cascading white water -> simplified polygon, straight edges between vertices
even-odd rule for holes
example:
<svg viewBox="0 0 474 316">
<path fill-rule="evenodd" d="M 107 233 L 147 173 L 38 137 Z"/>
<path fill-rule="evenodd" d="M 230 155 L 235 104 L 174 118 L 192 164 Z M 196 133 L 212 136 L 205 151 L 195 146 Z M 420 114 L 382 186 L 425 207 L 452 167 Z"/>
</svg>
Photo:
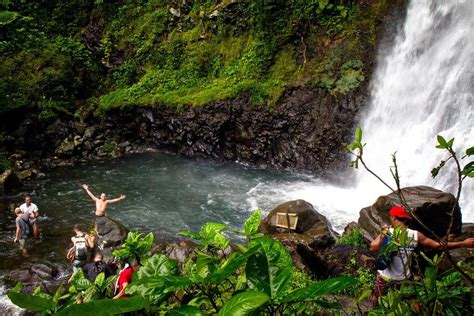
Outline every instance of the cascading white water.
<svg viewBox="0 0 474 316">
<path fill-rule="evenodd" d="M 474 54 L 473 33 L 474 2 L 470 0 L 413 0 L 409 5 L 404 25 L 397 37 L 391 50 L 379 52 L 380 60 L 373 78 L 370 104 L 360 123 L 364 133 L 363 141 L 367 143 L 364 152 L 365 161 L 374 171 L 393 184 L 389 168 L 392 164 L 391 155 L 396 151 L 402 187 L 417 185 L 427 185 L 454 193 L 456 189 L 456 178 L 453 173 L 454 167 L 450 163 L 434 181 L 430 172 L 446 155 L 435 147 L 438 133 L 446 138 L 455 137 L 455 149 L 459 151 L 474 144 L 474 114 L 472 88 L 473 84 Z M 335 227 L 340 230 L 349 222 L 356 220 L 360 209 L 373 203 L 378 196 L 389 193 L 388 189 L 365 170 L 356 171 L 355 184 L 345 188 L 335 187 L 316 180 L 310 182 L 292 183 L 285 187 L 269 188 L 264 185 L 252 194 L 259 206 L 257 195 L 272 196 L 274 200 L 302 198 L 310 202 L 329 218 Z M 474 181 L 467 179 L 462 192 L 461 205 L 463 212 L 463 221 L 474 221 Z"/>
<path fill-rule="evenodd" d="M 379 66 L 373 79 L 373 85 L 371 105 L 362 123 L 367 144 L 365 152 L 366 160 L 379 173 L 389 180 L 388 166 L 392 165 L 390 154 L 396 151 L 403 186 L 424 184 L 455 193 L 457 188 L 455 174 L 444 169 L 437 178 L 433 180 L 429 171 L 447 155 L 436 148 L 436 135 L 441 134 L 447 139 L 455 137 L 455 149 L 460 151 L 474 144 L 474 114 L 472 97 L 474 58 L 473 32 L 474 3 L 469 0 L 440 1 L 424 0 L 411 1 L 402 33 L 397 36 L 394 47 Z M 473 220 L 474 194 L 474 183 L 468 179 L 465 183 L 461 203 L 465 219 Z M 369 174 L 361 173 L 358 180 L 360 186 L 377 187 Z M 445 168 L 454 170 L 452 163 Z"/>
</svg>

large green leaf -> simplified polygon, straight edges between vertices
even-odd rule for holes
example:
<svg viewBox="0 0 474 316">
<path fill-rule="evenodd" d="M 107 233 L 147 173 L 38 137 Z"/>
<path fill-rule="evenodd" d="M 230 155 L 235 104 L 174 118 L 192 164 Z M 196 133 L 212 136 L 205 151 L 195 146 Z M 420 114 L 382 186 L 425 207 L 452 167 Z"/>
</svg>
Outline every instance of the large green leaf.
<svg viewBox="0 0 474 316">
<path fill-rule="evenodd" d="M 261 220 L 261 213 L 260 209 L 256 209 L 249 218 L 245 221 L 244 226 L 244 232 L 247 237 L 250 238 L 255 234 L 257 233 Z"/>
<path fill-rule="evenodd" d="M 224 316 L 231 315 L 236 316 L 247 315 L 251 312 L 257 309 L 267 302 L 269 301 L 269 297 L 264 293 L 257 291 L 250 290 L 248 291 L 242 292 L 232 297 L 219 311 L 218 315 Z"/>
<path fill-rule="evenodd" d="M 187 231 L 181 231 L 177 233 L 177 234 L 189 237 L 196 240 L 200 240 L 203 238 L 198 234 L 193 232 Z"/>
<path fill-rule="evenodd" d="M 136 274 L 136 278 L 140 279 L 148 277 L 168 275 L 173 275 L 177 273 L 178 268 L 178 264 L 176 260 L 172 260 L 161 254 L 156 254 L 148 259 L 144 266 L 140 267 Z"/>
<path fill-rule="evenodd" d="M 49 299 L 29 294 L 22 293 L 10 291 L 7 295 L 12 302 L 16 305 L 20 307 L 31 311 L 38 312 L 47 311 L 52 310 L 56 308 L 56 304 L 54 303 L 53 299 L 49 298 Z"/>
<path fill-rule="evenodd" d="M 61 316 L 65 315 L 70 316 L 80 316 L 87 315 L 102 316 L 115 315 L 129 312 L 143 309 L 147 303 L 142 297 L 138 296 L 133 296 L 135 297 L 114 300 L 112 299 L 107 299 L 92 301 L 87 303 L 79 304 L 74 304 L 69 306 L 55 315 Z"/>
<path fill-rule="evenodd" d="M 291 257 L 283 245 L 278 241 L 268 238 L 261 238 L 253 240 L 249 245 L 250 247 L 258 246 L 260 247 L 256 253 L 249 257 L 246 267 L 247 282 L 250 288 L 264 292 L 273 300 L 282 298 L 291 285 L 291 280 L 294 267 Z"/>
<path fill-rule="evenodd" d="M 227 227 L 227 225 L 222 223 L 211 222 L 207 222 L 203 227 L 202 225 L 199 235 L 204 239 L 210 240 L 214 240 L 216 234 L 217 234 L 225 228 Z"/>
<path fill-rule="evenodd" d="M 198 308 L 194 306 L 186 305 L 185 305 L 180 308 L 176 310 L 174 310 L 168 315 L 173 316 L 199 316 L 203 315 L 202 311 Z"/>
<path fill-rule="evenodd" d="M 258 246 L 254 246 L 248 250 L 245 254 L 238 253 L 234 253 L 229 256 L 229 258 L 222 263 L 215 272 L 208 276 L 204 281 L 206 283 L 219 283 L 226 279 L 234 273 L 247 261 L 249 257 L 255 254 L 260 248 L 259 244 Z"/>
<path fill-rule="evenodd" d="M 169 276 L 160 276 L 148 277 L 134 281 L 132 283 L 127 289 L 126 293 L 131 294 L 135 294 L 137 293 L 148 300 L 150 302 L 154 304 L 158 304 L 168 297 L 172 292 L 176 291 L 189 286 L 194 283 L 186 277 L 176 276 Z"/>
<path fill-rule="evenodd" d="M 355 285 L 360 282 L 356 279 L 348 276 L 344 276 L 325 280 L 311 285 L 307 287 L 296 290 L 290 293 L 284 298 L 283 302 L 289 303 L 307 300 L 315 299 L 323 295 L 333 294 L 339 291 Z"/>
</svg>

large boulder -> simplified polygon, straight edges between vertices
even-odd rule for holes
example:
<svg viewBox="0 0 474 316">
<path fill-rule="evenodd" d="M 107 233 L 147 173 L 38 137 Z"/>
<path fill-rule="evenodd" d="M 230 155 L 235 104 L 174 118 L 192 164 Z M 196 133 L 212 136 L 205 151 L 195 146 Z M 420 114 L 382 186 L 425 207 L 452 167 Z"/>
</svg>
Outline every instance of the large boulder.
<svg viewBox="0 0 474 316">
<path fill-rule="evenodd" d="M 323 250 L 319 250 L 299 244 L 297 248 L 297 251 L 304 265 L 309 272 L 318 278 L 326 278 L 345 275 L 357 275 L 359 269 L 362 268 L 375 271 L 375 259 L 373 253 L 368 250 L 347 245 L 337 245 Z"/>
<path fill-rule="evenodd" d="M 439 236 L 445 236 L 451 223 L 450 211 L 454 208 L 454 216 L 452 225 L 449 233 L 456 236 L 461 233 L 462 220 L 459 205 L 457 205 L 455 197 L 451 194 L 426 186 L 415 186 L 413 187 L 402 188 L 402 192 L 408 205 L 414 210 L 414 214 L 419 218 L 422 223 L 428 227 Z M 387 195 L 379 197 L 374 204 L 361 210 L 358 224 L 368 240 L 372 240 L 379 234 L 381 227 L 384 223 L 390 223 L 389 211 L 392 206 L 401 204 L 399 199 L 395 192 Z M 434 236 L 420 224 L 416 221 L 412 221 L 408 227 L 420 231 L 428 237 Z"/>
<path fill-rule="evenodd" d="M 110 248 L 118 246 L 126 240 L 128 232 L 128 229 L 123 225 L 117 221 L 106 216 L 101 217 L 96 217 L 95 222 L 96 234 L 97 232 L 96 244 L 99 249 L 103 250 L 106 248 Z"/>
<path fill-rule="evenodd" d="M 28 269 L 10 271 L 3 279 L 6 285 L 13 286 L 18 282 L 23 285 L 23 292 L 30 293 L 40 285 L 43 291 L 54 293 L 61 283 L 63 283 L 66 274 L 62 271 L 60 267 L 53 266 L 42 264 L 34 264 Z"/>
<path fill-rule="evenodd" d="M 259 231 L 272 238 L 280 241 L 288 249 L 296 267 L 309 272 L 308 267 L 298 251 L 298 249 L 302 249 L 308 247 L 312 249 L 325 249 L 335 244 L 336 233 L 333 231 L 329 222 L 324 216 L 317 212 L 311 204 L 303 200 L 294 200 L 279 205 L 270 212 L 262 222 L 259 227 Z M 277 213 L 290 214 L 297 214 L 298 220 L 295 229 L 290 229 L 276 226 L 277 222 Z"/>
</svg>

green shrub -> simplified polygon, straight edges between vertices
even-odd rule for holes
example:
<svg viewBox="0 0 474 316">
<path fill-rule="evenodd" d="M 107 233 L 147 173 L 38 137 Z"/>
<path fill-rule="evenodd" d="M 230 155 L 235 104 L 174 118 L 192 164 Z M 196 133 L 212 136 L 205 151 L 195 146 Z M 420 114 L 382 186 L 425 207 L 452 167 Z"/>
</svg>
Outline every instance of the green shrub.
<svg viewBox="0 0 474 316">
<path fill-rule="evenodd" d="M 14 166 L 13 162 L 9 160 L 6 156 L 0 154 L 0 173 L 3 173 L 5 170 L 10 169 Z"/>
<path fill-rule="evenodd" d="M 365 249 L 368 249 L 368 246 L 365 240 L 364 236 L 362 232 L 359 228 L 355 228 L 349 233 L 351 234 L 344 235 L 340 238 L 337 240 L 337 244 L 348 245 Z"/>
</svg>

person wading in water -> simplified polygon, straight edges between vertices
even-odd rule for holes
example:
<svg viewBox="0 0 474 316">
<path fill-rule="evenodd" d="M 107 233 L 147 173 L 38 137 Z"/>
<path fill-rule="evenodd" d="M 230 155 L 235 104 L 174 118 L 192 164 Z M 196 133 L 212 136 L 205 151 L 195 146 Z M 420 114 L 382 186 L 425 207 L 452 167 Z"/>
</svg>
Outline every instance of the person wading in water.
<svg viewBox="0 0 474 316">
<path fill-rule="evenodd" d="M 97 217 L 101 217 L 105 216 L 106 212 L 106 209 L 109 204 L 115 203 L 120 201 L 126 199 L 126 195 L 122 195 L 119 197 L 114 199 L 108 200 L 106 198 L 106 194 L 102 193 L 98 199 L 89 189 L 89 187 L 87 184 L 83 184 L 83 187 L 94 202 L 95 202 L 96 206 L 95 216 Z"/>
</svg>

